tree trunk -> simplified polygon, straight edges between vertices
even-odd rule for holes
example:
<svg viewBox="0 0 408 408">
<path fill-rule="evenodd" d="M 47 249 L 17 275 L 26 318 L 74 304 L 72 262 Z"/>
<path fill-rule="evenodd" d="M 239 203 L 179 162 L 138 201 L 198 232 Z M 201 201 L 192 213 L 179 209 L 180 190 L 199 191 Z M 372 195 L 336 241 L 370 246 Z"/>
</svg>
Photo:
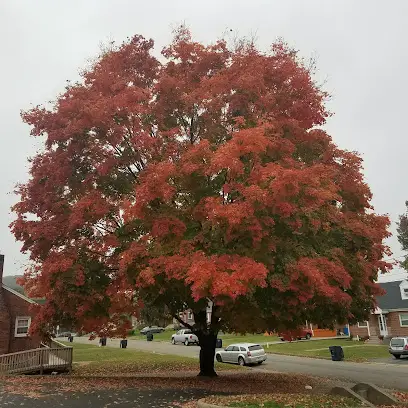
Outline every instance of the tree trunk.
<svg viewBox="0 0 408 408">
<path fill-rule="evenodd" d="M 212 333 L 208 334 L 200 332 L 197 335 L 199 340 L 200 346 L 200 353 L 199 357 L 200 365 L 200 371 L 199 376 L 208 377 L 216 377 L 217 375 L 214 367 L 214 363 L 216 344 L 217 335 Z"/>
</svg>

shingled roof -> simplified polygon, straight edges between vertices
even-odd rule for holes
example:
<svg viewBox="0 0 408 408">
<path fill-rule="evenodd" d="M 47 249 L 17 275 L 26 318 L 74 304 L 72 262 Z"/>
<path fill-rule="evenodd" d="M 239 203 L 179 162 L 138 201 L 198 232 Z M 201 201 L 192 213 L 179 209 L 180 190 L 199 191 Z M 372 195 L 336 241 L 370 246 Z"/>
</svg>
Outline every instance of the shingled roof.
<svg viewBox="0 0 408 408">
<path fill-rule="evenodd" d="M 402 299 L 401 294 L 400 287 L 401 281 L 396 281 L 392 282 L 378 283 L 387 293 L 383 296 L 379 297 L 377 300 L 379 308 L 383 310 L 404 309 L 408 309 L 408 299 Z"/>
</svg>

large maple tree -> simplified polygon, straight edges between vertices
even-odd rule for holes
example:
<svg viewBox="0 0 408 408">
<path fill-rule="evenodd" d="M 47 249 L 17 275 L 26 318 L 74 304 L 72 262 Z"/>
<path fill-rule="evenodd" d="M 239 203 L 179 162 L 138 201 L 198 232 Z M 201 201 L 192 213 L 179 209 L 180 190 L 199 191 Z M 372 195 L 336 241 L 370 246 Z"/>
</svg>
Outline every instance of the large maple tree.
<svg viewBox="0 0 408 408">
<path fill-rule="evenodd" d="M 222 40 L 208 46 L 193 41 L 189 32 L 182 27 L 158 60 L 152 55 L 153 42 L 137 35 L 101 56 L 76 84 L 69 84 L 51 108 L 37 107 L 22 114 L 23 120 L 32 127 L 31 135 L 45 138 L 44 151 L 31 159 L 30 180 L 17 188 L 21 199 L 14 208 L 17 216 L 11 227 L 17 239 L 23 242 L 22 250 L 30 253 L 32 266 L 25 276 L 27 289 L 37 297 L 47 298 L 35 327 L 45 334 L 62 322 L 83 331 L 119 335 L 127 329 L 128 316 L 147 306 L 164 307 L 176 318 L 185 308 L 194 311 L 194 329 L 200 340 L 200 374 L 214 375 L 215 338 L 220 329 L 241 332 L 297 327 L 307 320 L 324 326 L 365 318 L 374 306 L 374 296 L 380 292 L 375 282 L 379 271 L 386 272 L 391 266 L 381 259 L 390 251 L 382 242 L 388 235 L 389 218 L 373 213 L 370 189 L 363 180 L 361 159 L 357 154 L 339 149 L 321 127 L 328 116 L 324 103 L 327 96 L 314 82 L 310 71 L 294 51 L 281 41 L 274 44 L 268 52 L 260 52 L 252 43 L 244 41 L 232 47 Z"/>
</svg>

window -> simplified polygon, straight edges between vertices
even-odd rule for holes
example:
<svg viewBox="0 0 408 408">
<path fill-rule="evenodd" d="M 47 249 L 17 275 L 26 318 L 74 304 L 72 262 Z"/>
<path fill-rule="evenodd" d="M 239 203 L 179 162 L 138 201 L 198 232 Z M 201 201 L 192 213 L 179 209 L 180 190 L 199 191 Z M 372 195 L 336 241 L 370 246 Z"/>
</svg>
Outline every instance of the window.
<svg viewBox="0 0 408 408">
<path fill-rule="evenodd" d="M 193 314 L 190 310 L 188 313 L 188 320 L 192 320 L 193 318 Z"/>
<path fill-rule="evenodd" d="M 246 351 L 245 347 L 240 347 L 240 351 L 246 352 Z"/>
<path fill-rule="evenodd" d="M 406 280 L 405 280 L 401 282 L 400 286 L 401 298 L 404 299 L 408 299 L 408 281 Z"/>
<path fill-rule="evenodd" d="M 368 322 L 366 321 L 362 322 L 358 322 L 358 327 L 361 328 L 367 328 L 368 326 Z"/>
<path fill-rule="evenodd" d="M 224 350 L 227 351 L 232 351 L 233 350 L 233 346 L 229 346 Z"/>
<path fill-rule="evenodd" d="M 249 346 L 249 348 L 247 348 L 251 351 L 253 351 L 264 350 L 262 349 L 264 348 L 259 345 L 255 345 L 253 346 Z"/>
<path fill-rule="evenodd" d="M 25 337 L 28 335 L 28 331 L 31 323 L 31 317 L 18 317 L 16 318 L 15 327 L 15 337 Z"/>
<path fill-rule="evenodd" d="M 399 315 L 400 321 L 400 326 L 403 327 L 408 327 L 408 314 L 401 314 Z"/>
<path fill-rule="evenodd" d="M 233 346 L 232 351 L 239 351 L 239 347 L 235 346 Z"/>
</svg>

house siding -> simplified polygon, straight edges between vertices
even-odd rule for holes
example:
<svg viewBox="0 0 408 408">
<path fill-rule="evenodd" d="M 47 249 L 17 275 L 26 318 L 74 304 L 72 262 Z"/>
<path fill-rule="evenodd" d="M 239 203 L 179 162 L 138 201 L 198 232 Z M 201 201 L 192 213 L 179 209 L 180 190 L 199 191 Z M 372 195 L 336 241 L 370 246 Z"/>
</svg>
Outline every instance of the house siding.
<svg viewBox="0 0 408 408">
<path fill-rule="evenodd" d="M 1 284 L 3 275 L 4 259 L 4 255 L 0 255 L 0 355 L 7 353 L 9 349 L 10 327 L 10 317 L 8 309 L 4 297 L 4 290 Z"/>
<path fill-rule="evenodd" d="M 10 333 L 10 315 L 4 297 L 4 290 L 0 283 L 0 355 L 7 353 L 9 349 Z"/>
<path fill-rule="evenodd" d="M 383 316 L 386 321 L 388 332 L 388 337 L 404 336 L 408 336 L 408 327 L 401 327 L 399 315 L 402 314 L 408 314 L 408 310 L 399 311 L 384 313 Z M 369 321 L 370 335 L 371 339 L 380 336 L 380 332 L 378 319 L 378 315 L 371 315 Z M 368 336 L 368 332 L 367 328 L 360 328 L 356 325 L 352 325 L 354 326 L 350 326 L 350 331 L 353 336 L 365 337 Z"/>
<path fill-rule="evenodd" d="M 4 263 L 4 255 L 0 255 L 0 355 L 39 347 L 40 343 L 40 339 L 37 335 L 25 337 L 15 337 L 15 322 L 17 317 L 29 316 L 33 320 L 35 314 L 30 307 L 32 305 L 29 301 L 14 294 L 2 286 Z"/>
<path fill-rule="evenodd" d="M 408 314 L 408 309 L 407 311 L 395 312 L 391 312 L 387 315 L 388 333 L 389 335 L 396 336 L 408 336 L 408 327 L 402 327 L 401 328 L 399 315 L 402 314 Z"/>
<path fill-rule="evenodd" d="M 16 352 L 39 347 L 41 341 L 38 335 L 23 337 L 15 337 L 15 330 L 16 318 L 19 317 L 29 316 L 33 321 L 34 317 L 34 314 L 30 307 L 30 303 L 8 291 L 3 288 L 3 297 L 9 311 L 10 321 L 10 328 L 8 333 L 9 337 L 9 353 Z"/>
</svg>

